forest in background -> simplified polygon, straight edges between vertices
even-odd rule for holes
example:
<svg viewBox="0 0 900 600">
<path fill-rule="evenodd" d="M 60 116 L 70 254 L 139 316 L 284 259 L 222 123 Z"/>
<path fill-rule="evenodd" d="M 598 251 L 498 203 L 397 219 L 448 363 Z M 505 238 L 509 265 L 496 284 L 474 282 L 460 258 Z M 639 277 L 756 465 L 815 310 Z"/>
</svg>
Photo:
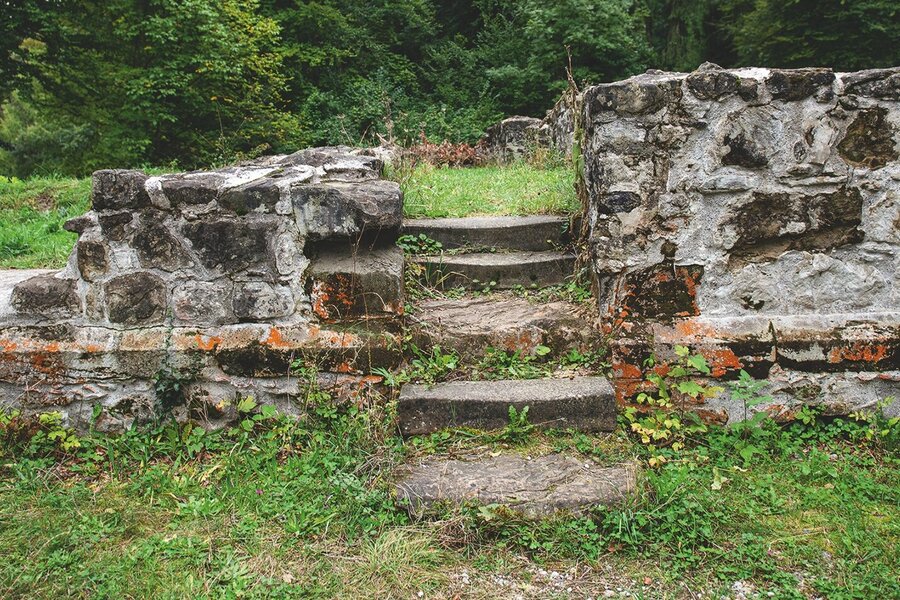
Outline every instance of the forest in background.
<svg viewBox="0 0 900 600">
<path fill-rule="evenodd" d="M 147 166 L 194 168 L 314 145 L 374 143 L 383 138 L 405 144 L 421 139 L 474 142 L 488 125 L 511 114 L 542 116 L 566 85 L 567 48 L 578 85 L 617 80 L 652 68 L 686 71 L 708 60 L 726 67 L 754 65 L 772 67 L 828 66 L 844 71 L 900 65 L 900 4 L 892 0 L 69 0 L 0 0 L 0 176 L 83 175 L 98 168 Z"/>
</svg>

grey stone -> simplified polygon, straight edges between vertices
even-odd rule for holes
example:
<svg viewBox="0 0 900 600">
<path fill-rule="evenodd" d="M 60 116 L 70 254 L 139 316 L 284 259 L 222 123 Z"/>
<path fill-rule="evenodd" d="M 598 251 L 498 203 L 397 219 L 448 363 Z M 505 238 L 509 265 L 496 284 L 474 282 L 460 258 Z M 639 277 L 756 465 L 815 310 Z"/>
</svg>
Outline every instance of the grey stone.
<svg viewBox="0 0 900 600">
<path fill-rule="evenodd" d="M 249 212 L 262 212 L 271 213 L 275 212 L 275 206 L 281 198 L 281 191 L 276 178 L 264 177 L 223 191 L 218 200 L 220 206 L 239 215 L 243 215 Z"/>
<path fill-rule="evenodd" d="M 396 182 L 379 180 L 356 183 L 345 183 L 337 182 L 294 186 L 291 191 L 297 222 L 309 239 L 320 240 L 358 237 L 365 233 L 376 234 L 382 231 L 386 237 L 395 236 L 400 227 L 402 218 L 403 197 L 399 186 Z"/>
<path fill-rule="evenodd" d="M 289 287 L 273 285 L 265 282 L 249 282 L 236 285 L 233 296 L 232 303 L 234 313 L 240 321 L 257 321 L 284 317 L 293 313 L 295 306 L 293 295 Z"/>
<path fill-rule="evenodd" d="M 222 183 L 222 177 L 214 173 L 190 173 L 182 175 L 166 176 L 161 179 L 161 185 L 163 193 L 173 207 L 204 205 L 214 201 L 218 194 L 219 188 Z"/>
<path fill-rule="evenodd" d="M 187 281 L 176 286 L 173 291 L 172 304 L 174 317 L 186 325 L 195 325 L 199 326 L 224 324 L 234 320 L 229 305 L 232 287 L 230 282 L 217 282 Z"/>
<path fill-rule="evenodd" d="M 128 225 L 134 220 L 134 214 L 130 210 L 107 213 L 100 213 L 97 217 L 101 230 L 102 235 L 107 239 L 111 241 L 123 241 L 127 236 L 129 232 Z"/>
<path fill-rule="evenodd" d="M 184 235 L 191 243 L 206 268 L 232 273 L 244 270 L 250 267 L 260 268 L 271 271 L 273 259 L 269 251 L 269 240 L 274 235 L 275 222 L 267 220 L 251 220 L 247 217 L 239 219 L 217 218 L 209 220 L 188 223 L 184 225 Z"/>
<path fill-rule="evenodd" d="M 880 168 L 892 162 L 896 162 L 900 157 L 895 147 L 894 139 L 896 131 L 887 118 L 888 111 L 884 108 L 876 108 L 861 110 L 850 125 L 844 137 L 837 146 L 838 151 L 843 158 L 853 165 L 871 168 Z"/>
<path fill-rule="evenodd" d="M 104 286 L 108 318 L 111 322 L 126 325 L 148 325 L 162 322 L 166 314 L 168 296 L 165 284 L 161 278 L 151 273 L 145 272 L 138 272 L 115 277 L 107 281 Z"/>
<path fill-rule="evenodd" d="M 94 240 L 80 239 L 76 245 L 77 265 L 82 278 L 86 281 L 94 281 L 100 278 L 106 274 L 109 268 L 109 261 L 108 248 L 105 242 L 98 240 Z"/>
<path fill-rule="evenodd" d="M 536 215 L 534 216 L 497 216 L 425 219 L 406 219 L 403 223 L 402 234 L 417 236 L 423 234 L 432 239 L 441 243 L 445 249 L 468 247 L 480 248 L 489 247 L 534 251 L 549 250 L 568 242 L 568 232 L 569 218 L 562 216 Z"/>
<path fill-rule="evenodd" d="M 531 355 L 538 345 L 549 346 L 557 355 L 575 348 L 583 352 L 602 347 L 599 331 L 595 330 L 591 323 L 580 315 L 579 307 L 565 302 L 531 302 L 526 298 L 486 296 L 485 297 L 429 300 L 417 302 L 417 310 L 411 317 L 413 334 L 419 348 L 439 345 L 445 350 L 455 350 L 463 360 L 478 361 L 489 347 Z"/>
<path fill-rule="evenodd" d="M 474 253 L 468 254 L 413 257 L 415 261 L 425 267 L 425 275 L 429 283 L 444 289 L 448 289 L 460 286 L 469 289 L 481 289 L 487 287 L 495 287 L 499 289 L 508 289 L 520 285 L 526 287 L 544 287 L 563 283 L 567 278 L 572 276 L 575 262 L 574 256 L 563 252 L 550 251 L 544 252 Z"/>
<path fill-rule="evenodd" d="M 97 214 L 88 212 L 87 214 L 67 220 L 63 225 L 64 230 L 80 234 L 84 233 L 91 228 L 98 224 Z"/>
<path fill-rule="evenodd" d="M 886 69 L 874 69 L 851 73 L 846 73 L 839 75 L 848 94 L 887 100 L 900 100 L 900 67 Z"/>
<path fill-rule="evenodd" d="M 93 173 L 91 198 L 93 210 L 141 209 L 149 205 L 149 197 L 144 186 L 148 178 L 146 174 L 140 171 L 132 170 L 101 170 Z"/>
<path fill-rule="evenodd" d="M 147 213 L 142 219 L 141 224 L 134 235 L 132 241 L 132 245 L 135 250 L 143 268 L 154 268 L 166 271 L 171 271 L 190 266 L 193 262 L 187 250 L 166 225 L 162 215 Z"/>
<path fill-rule="evenodd" d="M 397 246 L 370 250 L 348 247 L 330 247 L 319 251 L 312 260 L 307 274 L 311 280 L 310 294 L 314 312 L 322 319 L 333 320 L 389 314 L 400 315 L 403 311 L 403 270 L 404 260 L 402 251 Z"/>
<path fill-rule="evenodd" d="M 364 154 L 358 149 L 342 146 L 322 147 L 302 150 L 282 158 L 278 164 L 283 165 L 305 165 L 329 170 L 330 165 L 334 171 L 349 165 L 354 165 L 353 169 L 365 169 L 377 177 L 383 171 L 384 161 L 378 157 Z"/>
<path fill-rule="evenodd" d="M 708 70 L 704 71 L 699 69 L 686 78 L 686 83 L 693 94 L 700 99 L 705 100 L 716 100 L 735 93 L 739 90 L 739 77 L 732 73 L 719 69 L 717 70 Z"/>
<path fill-rule="evenodd" d="M 479 153 L 487 158 L 502 161 L 508 161 L 521 158 L 533 152 L 537 147 L 546 146 L 547 142 L 542 127 L 543 123 L 541 119 L 523 116 L 511 116 L 488 128 L 479 143 Z"/>
<path fill-rule="evenodd" d="M 805 99 L 813 95 L 823 86 L 831 86 L 835 79 L 835 74 L 829 69 L 823 69 L 811 68 L 791 70 L 773 69 L 765 82 L 768 89 L 774 99 L 786 101 L 796 101 Z"/>
<path fill-rule="evenodd" d="M 499 429 L 507 424 L 509 407 L 513 406 L 520 411 L 527 405 L 529 421 L 540 428 L 575 429 L 585 431 L 613 430 L 616 425 L 616 404 L 611 384 L 603 377 L 575 377 L 567 379 L 512 380 L 494 381 L 457 381 L 437 384 L 432 386 L 409 384 L 403 386 L 399 399 L 398 412 L 401 432 L 405 435 L 423 435 L 448 427 L 471 427 L 481 429 Z"/>
<path fill-rule="evenodd" d="M 636 465 L 628 464 L 611 467 L 602 467 L 587 458 L 553 454 L 532 458 L 510 454 L 503 454 L 495 457 L 468 456 L 464 459 L 433 458 L 419 461 L 404 471 L 395 487 L 395 493 L 399 503 L 414 513 L 420 513 L 436 503 L 498 505 L 534 517 L 545 516 L 561 511 L 577 514 L 584 514 L 599 509 L 621 505 L 637 492 Z"/>
<path fill-rule="evenodd" d="M 57 277 L 50 274 L 35 276 L 15 284 L 12 290 L 10 302 L 13 308 L 21 314 L 43 317 L 63 316 L 72 314 L 80 309 L 80 304 L 76 293 L 75 280 Z"/>
</svg>

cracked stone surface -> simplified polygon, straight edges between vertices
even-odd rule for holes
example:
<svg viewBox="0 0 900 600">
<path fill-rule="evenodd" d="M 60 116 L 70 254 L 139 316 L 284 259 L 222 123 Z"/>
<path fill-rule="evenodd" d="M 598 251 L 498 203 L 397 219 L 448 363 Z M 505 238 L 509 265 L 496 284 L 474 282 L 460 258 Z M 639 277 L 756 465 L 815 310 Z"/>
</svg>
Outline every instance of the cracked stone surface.
<svg viewBox="0 0 900 600">
<path fill-rule="evenodd" d="M 399 503 L 417 513 L 439 502 L 459 503 L 472 502 L 487 505 L 502 505 L 531 517 L 539 517 L 563 510 L 577 514 L 597 508 L 622 504 L 637 491 L 636 466 L 631 464 L 603 468 L 587 458 L 555 454 L 532 458 L 511 454 L 496 456 L 472 456 L 461 459 L 433 458 L 420 461 L 410 466 L 401 475 L 395 487 L 395 493 Z"/>
</svg>

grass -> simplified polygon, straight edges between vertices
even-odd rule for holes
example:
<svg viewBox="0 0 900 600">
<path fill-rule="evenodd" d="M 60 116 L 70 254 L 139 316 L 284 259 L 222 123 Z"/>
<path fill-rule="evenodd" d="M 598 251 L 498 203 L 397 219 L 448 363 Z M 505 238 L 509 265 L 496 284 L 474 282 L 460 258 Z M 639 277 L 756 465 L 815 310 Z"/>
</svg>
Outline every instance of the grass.
<svg viewBox="0 0 900 600">
<path fill-rule="evenodd" d="M 574 175 L 571 167 L 561 166 L 539 167 L 522 162 L 502 167 L 491 166 L 462 168 L 435 167 L 425 164 L 393 174 L 404 190 L 404 212 L 407 217 L 461 217 L 477 215 L 506 215 L 561 214 L 574 212 L 580 209 L 574 186 Z"/>
<path fill-rule="evenodd" d="M 900 567 L 900 457 L 879 443 L 865 441 L 861 424 L 818 419 L 785 427 L 766 422 L 753 436 L 762 453 L 746 463 L 735 450 L 735 432 L 714 428 L 658 468 L 646 470 L 643 493 L 631 505 L 578 518 L 562 516 L 535 524 L 490 507 L 439 511 L 429 520 L 415 521 L 392 503 L 391 471 L 406 458 L 431 453 L 564 450 L 609 463 L 625 459 L 646 460 L 647 450 L 622 431 L 601 435 L 555 432 L 512 436 L 471 431 L 445 432 L 404 442 L 394 434 L 391 404 L 376 403 L 366 409 L 313 410 L 304 422 L 257 416 L 250 425 L 218 433 L 167 423 L 117 437 L 84 436 L 78 449 L 64 453 L 41 433 L 29 439 L 9 420 L 4 424 L 0 498 L 0 596 L 12 598 L 90 597 L 95 598 L 287 598 L 375 597 L 382 598 L 548 598 L 600 596 L 609 588 L 637 598 L 691 598 L 700 593 L 733 597 L 735 586 L 774 598 L 899 598 L 897 572 Z"/>
<path fill-rule="evenodd" d="M 0 268 L 60 268 L 64 265 L 76 239 L 76 234 L 63 230 L 62 225 L 68 219 L 82 214 L 89 209 L 90 178 L 79 179 L 50 177 L 33 178 L 26 180 L 0 177 Z"/>
</svg>

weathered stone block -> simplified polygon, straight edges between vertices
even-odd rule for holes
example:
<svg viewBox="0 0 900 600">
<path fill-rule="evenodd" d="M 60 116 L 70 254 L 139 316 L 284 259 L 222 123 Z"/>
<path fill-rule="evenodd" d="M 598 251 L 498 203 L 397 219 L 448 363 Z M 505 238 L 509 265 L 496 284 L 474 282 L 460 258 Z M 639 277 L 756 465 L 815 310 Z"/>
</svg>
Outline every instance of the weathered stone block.
<svg viewBox="0 0 900 600">
<path fill-rule="evenodd" d="M 11 298 L 11 305 L 18 313 L 46 318 L 64 316 L 72 314 L 80 309 L 80 304 L 76 291 L 75 280 L 60 278 L 50 275 L 39 275 L 16 284 L 12 291 Z"/>
<path fill-rule="evenodd" d="M 388 237 L 397 233 L 401 225 L 403 201 L 402 193 L 398 183 L 378 180 L 359 183 L 331 183 L 300 185 L 292 188 L 292 197 L 297 223 L 303 233 L 313 240 L 338 239 L 382 232 Z"/>
<path fill-rule="evenodd" d="M 90 240 L 80 239 L 76 246 L 77 265 L 82 278 L 86 281 L 93 281 L 105 275 L 109 269 L 109 264 L 108 247 L 103 241 L 97 240 Z"/>
<path fill-rule="evenodd" d="M 161 187 L 163 193 L 173 207 L 188 206 L 195 206 L 207 204 L 215 200 L 222 180 L 220 176 L 214 173 L 192 173 L 183 175 L 168 176 L 161 179 Z"/>
<path fill-rule="evenodd" d="M 332 247 L 321 250 L 311 263 L 308 272 L 310 279 L 310 294 L 314 311 L 321 319 L 334 320 L 389 314 L 398 315 L 403 313 L 403 269 L 404 259 L 402 251 L 397 246 L 372 250 Z"/>
<path fill-rule="evenodd" d="M 92 187 L 91 198 L 93 210 L 140 209 L 149 205 L 149 197 L 144 186 L 148 178 L 144 172 L 133 170 L 101 170 L 95 172 L 92 177 Z"/>
<path fill-rule="evenodd" d="M 142 267 L 147 268 L 154 268 L 166 271 L 173 271 L 190 266 L 193 262 L 188 251 L 165 224 L 162 214 L 146 213 L 142 218 L 141 225 L 133 237 L 132 246 L 137 253 Z"/>
<path fill-rule="evenodd" d="M 165 284 L 161 278 L 151 273 L 143 272 L 138 272 L 115 277 L 106 282 L 104 286 L 108 318 L 111 322 L 126 325 L 146 325 L 162 322 L 166 314 L 168 294 Z"/>
<path fill-rule="evenodd" d="M 286 286 L 277 286 L 262 282 L 250 282 L 236 285 L 233 296 L 232 303 L 234 313 L 240 321 L 256 321 L 286 317 L 294 311 L 295 305 L 293 295 L 290 288 Z"/>
<path fill-rule="evenodd" d="M 891 162 L 896 162 L 900 156 L 896 150 L 894 140 L 896 132 L 894 128 L 886 118 L 888 113 L 885 108 L 876 108 L 860 110 L 848 128 L 844 137 L 837 146 L 840 155 L 852 165 L 876 169 L 883 167 Z"/>
<path fill-rule="evenodd" d="M 812 68 L 808 69 L 785 70 L 774 69 L 764 83 L 774 99 L 786 101 L 800 101 L 813 95 L 824 86 L 831 86 L 835 79 L 834 73 L 829 69 L 821 69 Z"/>
<path fill-rule="evenodd" d="M 228 303 L 231 294 L 232 284 L 224 281 L 220 282 L 186 281 L 176 286 L 173 291 L 172 304 L 174 317 L 186 325 L 195 325 L 199 326 L 224 324 L 235 321 Z"/>
<path fill-rule="evenodd" d="M 635 465 L 629 464 L 612 467 L 603 467 L 579 457 L 551 454 L 534 458 L 508 454 L 496 456 L 468 456 L 461 459 L 432 458 L 420 461 L 402 473 L 395 491 L 399 503 L 415 514 L 419 514 L 432 505 L 447 503 L 461 504 L 474 502 L 492 506 L 502 506 L 530 517 L 542 517 L 561 511 L 577 514 L 603 507 L 621 505 L 638 490 Z"/>
<path fill-rule="evenodd" d="M 247 217 L 238 219 L 218 218 L 204 221 L 185 223 L 184 233 L 201 259 L 206 268 L 233 273 L 252 267 L 271 271 L 272 258 L 269 251 L 269 240 L 273 235 L 276 225 L 274 221 L 266 220 L 254 220 Z"/>
</svg>

